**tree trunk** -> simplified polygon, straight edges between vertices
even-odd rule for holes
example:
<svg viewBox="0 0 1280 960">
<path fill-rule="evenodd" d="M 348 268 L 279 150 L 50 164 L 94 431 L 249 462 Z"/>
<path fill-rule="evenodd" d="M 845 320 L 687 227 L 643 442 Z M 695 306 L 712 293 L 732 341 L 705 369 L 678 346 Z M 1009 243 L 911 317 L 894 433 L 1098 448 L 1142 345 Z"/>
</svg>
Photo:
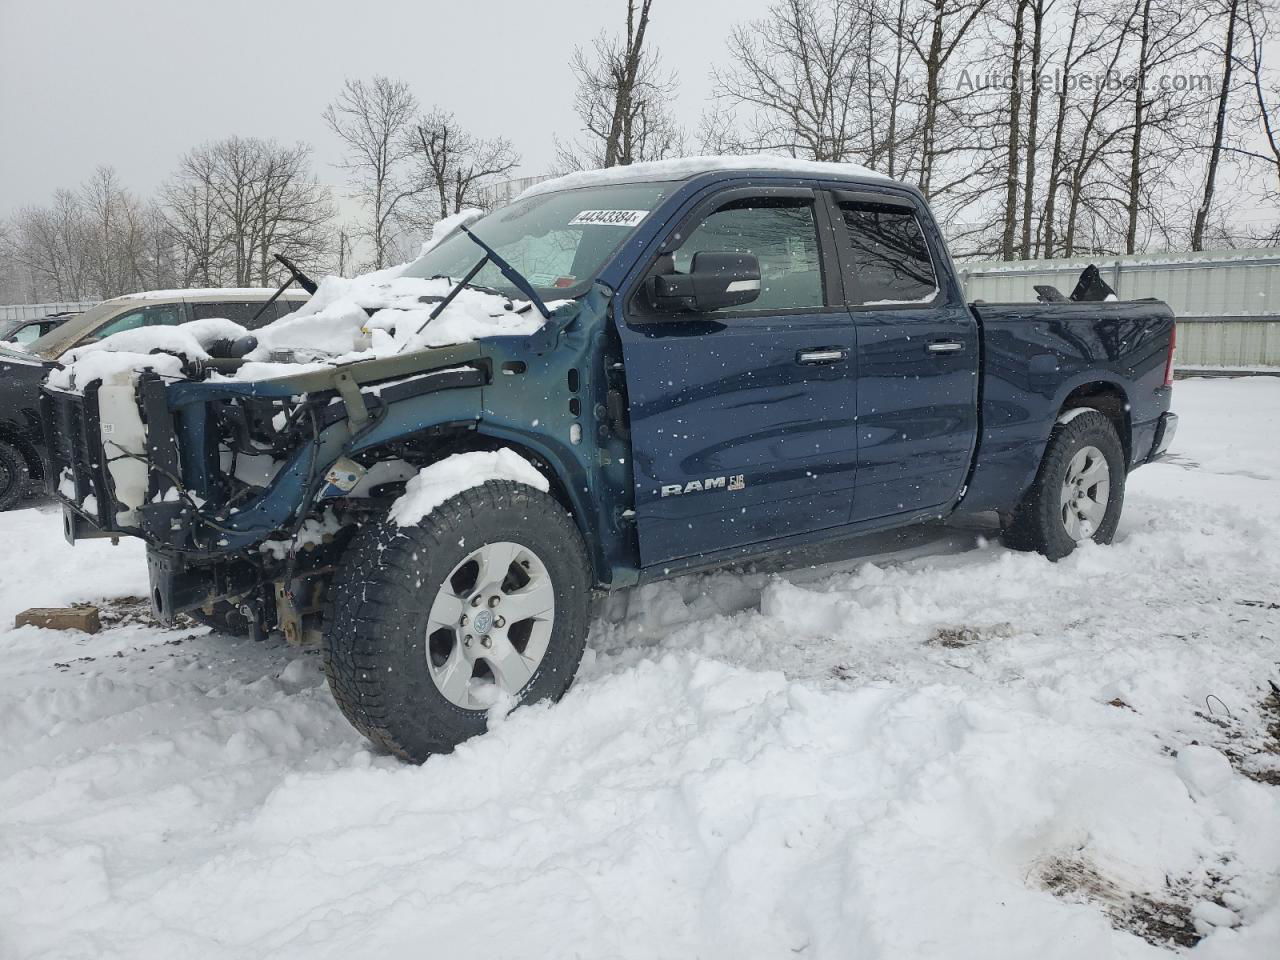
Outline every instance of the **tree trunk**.
<svg viewBox="0 0 1280 960">
<path fill-rule="evenodd" d="M 1150 47 L 1150 0 L 1143 0 L 1142 11 L 1139 54 L 1135 79 L 1135 88 L 1132 138 L 1131 142 L 1127 208 L 1127 223 L 1125 239 L 1125 252 L 1130 255 L 1136 252 L 1137 225 L 1141 202 L 1141 175 L 1142 141 L 1145 124 L 1145 107 L 1144 94 L 1149 66 L 1148 60 Z"/>
<path fill-rule="evenodd" d="M 897 126 L 900 103 L 903 70 L 906 0 L 899 0 L 895 28 L 895 68 L 891 86 L 888 137 L 887 175 L 893 179 L 896 172 L 897 148 Z"/>
<path fill-rule="evenodd" d="M 1040 253 L 1044 258 L 1052 258 L 1054 254 L 1056 201 L 1059 182 L 1063 170 L 1062 157 L 1067 108 L 1067 91 L 1073 67 L 1072 58 L 1075 42 L 1082 17 L 1082 0 L 1077 0 L 1064 56 L 1062 74 L 1058 82 L 1057 103 L 1057 121 L 1050 163 L 1047 194 L 1044 215 L 1044 239 Z"/>
<path fill-rule="evenodd" d="M 939 79 L 942 66 L 943 24 L 945 9 L 945 0 L 934 0 L 929 51 L 925 62 L 926 78 L 926 99 L 922 133 L 921 173 L 918 184 L 922 192 L 928 197 L 932 178 L 940 86 Z"/>
<path fill-rule="evenodd" d="M 1040 76 L 1044 20 L 1046 12 L 1045 0 L 1034 0 L 1032 8 L 1033 24 L 1033 37 L 1030 68 L 1031 88 L 1029 105 L 1022 210 L 1022 229 L 1019 259 L 1026 260 L 1031 258 L 1032 220 L 1036 170 L 1036 158 L 1039 146 L 1037 140 L 1040 103 Z"/>
<path fill-rule="evenodd" d="M 1194 251 L 1202 251 L 1206 226 L 1212 203 L 1218 167 L 1223 144 L 1234 58 L 1234 40 L 1238 14 L 1239 0 L 1230 0 L 1223 64 L 1221 87 L 1218 102 L 1213 141 L 1211 146 L 1203 196 L 1194 218 L 1190 248 Z"/>
<path fill-rule="evenodd" d="M 1001 258 L 1007 261 L 1014 259 L 1014 240 L 1017 227 L 1021 120 L 1021 62 L 1023 42 L 1023 17 L 1027 0 L 1018 0 L 1014 12 L 1014 29 L 1010 76 L 1008 143 L 1004 220 L 1001 243 Z"/>
</svg>

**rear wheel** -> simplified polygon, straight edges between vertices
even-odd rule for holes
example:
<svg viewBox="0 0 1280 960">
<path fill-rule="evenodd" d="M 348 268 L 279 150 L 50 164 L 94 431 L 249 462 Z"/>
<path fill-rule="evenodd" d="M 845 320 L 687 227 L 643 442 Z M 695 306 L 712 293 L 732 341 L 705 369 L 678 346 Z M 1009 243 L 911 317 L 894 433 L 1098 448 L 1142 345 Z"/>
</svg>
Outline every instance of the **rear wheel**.
<svg viewBox="0 0 1280 960">
<path fill-rule="evenodd" d="M 573 679 L 585 644 L 591 583 L 584 544 L 573 521 L 553 498 L 525 485 L 493 480 L 448 500 L 415 526 L 401 528 L 389 520 L 362 528 L 343 557 L 334 584 L 332 615 L 325 634 L 325 666 L 331 690 L 344 715 L 369 739 L 405 759 L 420 762 L 431 754 L 445 752 L 487 728 L 487 709 L 497 703 L 524 703 L 561 697 Z"/>
<path fill-rule="evenodd" d="M 1069 555 L 1081 541 L 1089 540 L 1105 544 L 1112 541 L 1121 515 L 1126 473 L 1123 447 L 1109 418 L 1096 410 L 1075 413 L 1067 422 L 1056 425 L 1048 443 L 1037 477 L 1003 536 L 1005 544 L 1015 549 L 1034 550 L 1055 561 Z"/>
<path fill-rule="evenodd" d="M 0 441 L 0 510 L 6 510 L 16 505 L 27 496 L 30 483 L 30 474 L 26 460 L 19 450 L 7 442 Z"/>
</svg>

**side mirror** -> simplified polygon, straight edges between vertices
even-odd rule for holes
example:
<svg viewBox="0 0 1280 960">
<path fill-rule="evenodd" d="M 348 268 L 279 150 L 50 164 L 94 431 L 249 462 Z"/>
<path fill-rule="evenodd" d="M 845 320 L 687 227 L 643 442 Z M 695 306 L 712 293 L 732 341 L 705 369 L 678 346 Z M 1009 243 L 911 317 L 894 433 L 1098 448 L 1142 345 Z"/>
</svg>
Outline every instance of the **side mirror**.
<svg viewBox="0 0 1280 960">
<path fill-rule="evenodd" d="M 749 253 L 704 251 L 694 254 L 689 274 L 661 273 L 652 278 L 651 297 L 652 306 L 657 310 L 665 312 L 693 311 L 706 312 L 753 302 L 759 297 L 761 287 L 759 263 L 756 256 Z"/>
</svg>

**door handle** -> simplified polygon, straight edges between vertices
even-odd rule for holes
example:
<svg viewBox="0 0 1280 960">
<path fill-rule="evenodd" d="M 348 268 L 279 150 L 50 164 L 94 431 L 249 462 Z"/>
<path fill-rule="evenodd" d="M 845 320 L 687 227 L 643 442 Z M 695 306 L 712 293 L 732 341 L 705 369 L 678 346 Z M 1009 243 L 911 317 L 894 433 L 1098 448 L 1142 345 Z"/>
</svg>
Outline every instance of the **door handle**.
<svg viewBox="0 0 1280 960">
<path fill-rule="evenodd" d="M 954 353 L 962 350 L 964 346 L 960 341 L 936 341 L 928 344 L 926 348 L 928 352 L 936 354 Z"/>
<path fill-rule="evenodd" d="M 821 365 L 837 363 L 847 358 L 848 352 L 845 348 L 824 348 L 822 349 L 805 350 L 797 352 L 796 359 L 797 363 L 808 365 Z"/>
</svg>

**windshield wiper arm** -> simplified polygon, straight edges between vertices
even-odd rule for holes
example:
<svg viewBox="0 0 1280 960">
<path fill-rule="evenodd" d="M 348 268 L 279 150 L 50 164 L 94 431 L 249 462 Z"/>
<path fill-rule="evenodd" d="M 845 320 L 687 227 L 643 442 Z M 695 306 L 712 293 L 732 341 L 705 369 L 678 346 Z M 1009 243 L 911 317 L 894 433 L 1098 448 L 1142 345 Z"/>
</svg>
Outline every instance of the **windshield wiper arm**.
<svg viewBox="0 0 1280 960">
<path fill-rule="evenodd" d="M 545 320 L 550 319 L 550 311 L 527 279 L 504 259 L 490 246 L 476 235 L 464 224 L 460 224 L 458 228 L 486 252 L 486 261 L 492 262 L 514 287 L 526 296 L 529 301 L 537 308 Z M 474 272 L 470 276 L 474 276 Z"/>
<path fill-rule="evenodd" d="M 526 296 L 539 311 L 545 320 L 549 320 L 551 315 L 550 311 L 527 279 L 504 259 L 491 247 L 463 225 L 458 228 L 474 241 L 486 254 L 454 285 L 446 295 L 432 310 L 426 319 L 415 332 L 414 336 L 421 334 L 424 329 L 442 313 L 464 288 L 473 286 L 472 281 L 486 264 L 492 262 L 514 287 Z M 475 289 L 488 290 L 486 288 L 474 285 Z"/>
<path fill-rule="evenodd" d="M 500 290 L 494 287 L 472 283 L 467 283 L 465 286 L 471 289 L 501 297 L 509 302 L 512 299 Z M 432 276 L 428 279 L 454 281 L 452 276 L 445 274 L 437 274 Z M 487 262 L 488 258 L 484 261 Z"/>
<path fill-rule="evenodd" d="M 441 314 L 463 289 L 470 285 L 472 280 L 490 260 L 490 256 L 486 254 L 453 286 L 443 299 L 439 301 L 429 314 L 427 318 L 414 333 L 414 336 L 421 334 L 423 330 Z"/>
</svg>

